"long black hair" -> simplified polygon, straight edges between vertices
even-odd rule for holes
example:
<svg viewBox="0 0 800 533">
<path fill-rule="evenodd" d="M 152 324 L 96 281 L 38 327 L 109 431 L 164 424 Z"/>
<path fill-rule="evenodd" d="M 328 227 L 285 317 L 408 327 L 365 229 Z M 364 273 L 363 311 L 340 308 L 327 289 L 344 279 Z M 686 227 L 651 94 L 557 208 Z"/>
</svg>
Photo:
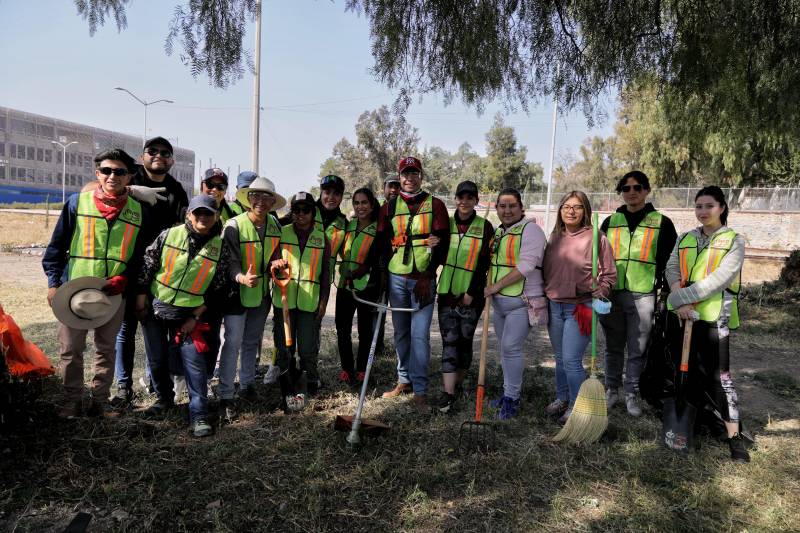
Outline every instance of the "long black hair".
<svg viewBox="0 0 800 533">
<path fill-rule="evenodd" d="M 727 226 L 727 220 L 729 212 L 729 208 L 724 194 L 720 187 L 711 185 L 701 188 L 697 193 L 695 197 L 695 202 L 701 196 L 711 196 L 725 209 L 720 215 L 720 220 L 723 226 Z"/>
<path fill-rule="evenodd" d="M 362 187 L 353 192 L 352 196 L 353 200 L 357 194 L 362 194 L 366 196 L 371 206 L 371 210 L 370 217 L 372 222 L 376 221 L 378 217 L 380 206 L 372 190 L 366 187 Z"/>
</svg>

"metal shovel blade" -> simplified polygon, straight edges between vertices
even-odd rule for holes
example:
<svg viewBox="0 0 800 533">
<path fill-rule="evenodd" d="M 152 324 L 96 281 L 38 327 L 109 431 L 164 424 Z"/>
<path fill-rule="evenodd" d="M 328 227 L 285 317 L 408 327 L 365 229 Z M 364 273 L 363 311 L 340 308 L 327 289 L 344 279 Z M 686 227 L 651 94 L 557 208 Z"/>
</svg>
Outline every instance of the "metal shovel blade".
<svg viewBox="0 0 800 533">
<path fill-rule="evenodd" d="M 472 420 L 462 423 L 459 433 L 458 449 L 460 453 L 467 454 L 477 452 L 487 452 L 494 447 L 494 427 L 490 424 Z"/>
<path fill-rule="evenodd" d="M 663 404 L 663 417 L 662 440 L 666 447 L 682 455 L 688 455 L 691 449 L 693 438 L 693 431 L 696 415 L 696 407 L 686 402 L 681 402 L 682 405 L 678 405 L 675 398 L 666 398 Z"/>
<path fill-rule="evenodd" d="M 360 421 L 360 430 L 366 434 L 371 435 L 376 435 L 384 432 L 390 429 L 390 426 L 377 420 L 362 418 Z M 354 416 L 348 415 L 337 415 L 334 424 L 334 429 L 338 431 L 349 432 L 353 426 Z"/>
</svg>

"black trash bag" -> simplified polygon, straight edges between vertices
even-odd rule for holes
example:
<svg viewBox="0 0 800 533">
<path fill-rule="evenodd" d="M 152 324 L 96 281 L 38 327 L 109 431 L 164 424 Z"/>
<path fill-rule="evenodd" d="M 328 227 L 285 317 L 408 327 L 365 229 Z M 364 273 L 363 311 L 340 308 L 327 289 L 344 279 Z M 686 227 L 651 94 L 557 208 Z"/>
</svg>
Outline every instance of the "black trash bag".
<svg viewBox="0 0 800 533">
<path fill-rule="evenodd" d="M 674 396 L 674 380 L 676 369 L 670 342 L 670 328 L 676 327 L 677 321 L 669 321 L 669 312 L 663 299 L 659 299 L 653 317 L 653 324 L 644 354 L 645 364 L 639 383 L 639 391 L 643 399 L 657 411 L 661 411 L 663 407 L 663 399 Z"/>
</svg>

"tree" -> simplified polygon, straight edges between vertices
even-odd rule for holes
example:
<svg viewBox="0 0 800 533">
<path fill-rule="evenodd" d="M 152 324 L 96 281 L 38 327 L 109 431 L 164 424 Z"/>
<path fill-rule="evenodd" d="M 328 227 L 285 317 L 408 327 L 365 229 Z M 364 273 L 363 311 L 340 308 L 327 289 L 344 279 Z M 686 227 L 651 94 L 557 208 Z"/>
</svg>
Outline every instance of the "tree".
<svg viewBox="0 0 800 533">
<path fill-rule="evenodd" d="M 486 175 L 486 185 L 490 190 L 498 191 L 505 187 L 513 187 L 519 190 L 529 190 L 538 188 L 535 180 L 541 180 L 543 173 L 542 167 L 539 163 L 531 164 L 526 162 L 527 148 L 523 146 L 517 147 L 517 142 L 513 127 L 505 126 L 502 116 L 498 113 L 495 117 L 493 125 L 486 135 L 487 147 L 487 154 L 485 167 Z"/>
<path fill-rule="evenodd" d="M 342 176 L 348 184 L 348 191 L 363 186 L 371 187 L 374 191 L 382 191 L 384 177 L 392 173 L 396 173 L 396 162 L 403 156 L 417 154 L 417 144 L 419 140 L 417 129 L 408 124 L 404 117 L 392 115 L 386 106 L 373 111 L 366 111 L 360 115 L 355 126 L 356 145 L 344 138 L 333 147 L 332 156 L 321 165 L 320 177 L 333 173 Z"/>
</svg>

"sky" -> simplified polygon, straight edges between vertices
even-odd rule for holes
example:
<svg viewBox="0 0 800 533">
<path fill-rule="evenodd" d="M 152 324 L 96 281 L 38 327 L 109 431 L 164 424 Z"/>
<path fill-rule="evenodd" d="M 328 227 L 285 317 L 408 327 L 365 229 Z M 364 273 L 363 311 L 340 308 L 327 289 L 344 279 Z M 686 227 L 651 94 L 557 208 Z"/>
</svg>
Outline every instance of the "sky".
<svg viewBox="0 0 800 533">
<path fill-rule="evenodd" d="M 250 166 L 253 77 L 250 73 L 226 90 L 213 88 L 206 77 L 193 78 L 180 59 L 179 47 L 171 57 L 165 54 L 164 43 L 173 9 L 181 0 L 135 0 L 127 8 L 127 28 L 119 32 L 112 20 L 90 37 L 87 23 L 78 14 L 73 2 L 64 0 L 0 0 L 0 45 L 4 58 L 4 74 L 0 89 L 0 105 L 25 111 L 141 136 L 144 120 L 143 105 L 113 87 L 122 86 L 146 101 L 170 98 L 175 104 L 154 104 L 147 109 L 147 137 L 162 135 L 195 152 L 198 173 L 211 162 L 234 175 Z M 397 95 L 369 74 L 373 63 L 368 22 L 356 13 L 345 11 L 343 1 L 317 0 L 267 0 L 263 1 L 261 101 L 260 174 L 272 179 L 281 194 L 289 195 L 317 183 L 320 166 L 341 138 L 355 139 L 354 127 L 360 113 L 393 103 Z M 480 154 L 485 155 L 485 136 L 497 111 L 503 111 L 502 102 L 490 103 L 481 115 L 457 101 L 445 106 L 440 95 L 431 94 L 412 104 L 405 118 L 419 130 L 420 148 L 436 145 L 453 152 L 465 141 Z M 515 127 L 518 143 L 528 147 L 528 160 L 549 168 L 552 103 L 545 101 L 526 112 L 505 114 L 506 123 Z M 611 118 L 589 130 L 581 111 L 559 115 L 556 137 L 556 160 L 575 153 L 587 136 L 611 134 L 614 108 L 611 100 L 604 109 Z M 243 39 L 248 50 L 254 50 L 253 24 Z"/>
</svg>

